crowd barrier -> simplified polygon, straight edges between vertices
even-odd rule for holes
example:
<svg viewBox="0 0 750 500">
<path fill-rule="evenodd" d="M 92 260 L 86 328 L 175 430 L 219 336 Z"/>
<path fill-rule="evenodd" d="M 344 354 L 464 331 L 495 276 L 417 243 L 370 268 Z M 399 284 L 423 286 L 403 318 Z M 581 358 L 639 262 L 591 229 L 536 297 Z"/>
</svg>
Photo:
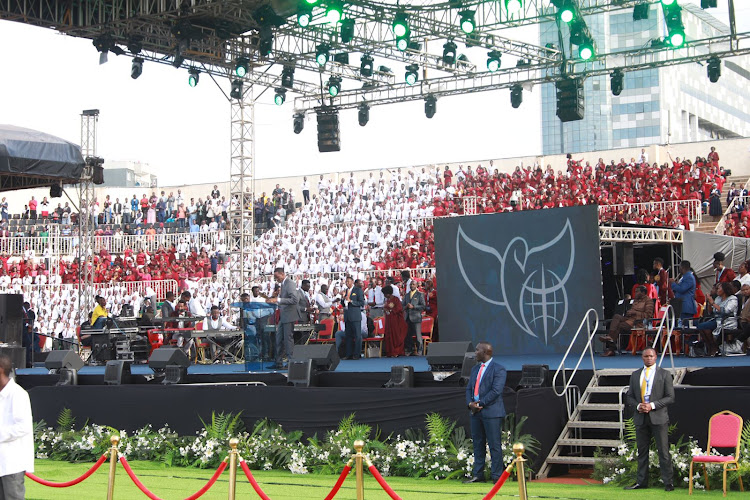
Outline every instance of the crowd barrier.
<svg viewBox="0 0 750 500">
<path fill-rule="evenodd" d="M 174 280 L 159 280 L 155 281 L 143 281 L 96 284 L 94 286 L 95 293 L 100 293 L 104 290 L 109 289 L 121 289 L 128 295 L 138 292 L 142 295 L 147 296 L 151 294 L 146 291 L 150 288 L 154 293 L 159 301 L 163 300 L 166 296 L 167 292 L 171 291 L 178 295 L 179 289 L 178 282 Z M 44 295 L 49 296 L 61 296 L 63 291 L 67 291 L 69 295 L 78 295 L 78 284 L 28 284 L 26 285 L 11 285 L 4 289 L 0 289 L 0 293 L 23 293 L 25 298 L 30 299 L 33 295 L 38 296 Z"/>
<path fill-rule="evenodd" d="M 670 212 L 679 215 L 682 208 L 687 208 L 689 221 L 700 225 L 702 218 L 702 205 L 701 200 L 693 199 L 688 200 L 662 201 L 656 202 L 634 203 L 617 204 L 613 205 L 602 205 L 598 206 L 599 222 L 607 222 L 617 220 L 620 213 L 624 214 L 624 220 L 629 220 L 628 218 L 633 216 L 637 217 L 649 215 L 664 220 Z"/>
<path fill-rule="evenodd" d="M 132 469 L 125 456 L 119 453 L 119 436 L 113 434 L 110 438 L 111 446 L 88 471 L 78 478 L 65 482 L 54 482 L 45 480 L 31 473 L 25 473 L 26 477 L 44 486 L 62 488 L 73 486 L 87 479 L 109 458 L 110 462 L 107 493 L 106 500 L 113 500 L 116 469 L 119 462 L 130 479 L 141 492 L 151 500 L 161 500 L 161 498 L 147 488 Z M 242 459 L 237 448 L 240 440 L 232 437 L 229 441 L 230 450 L 228 454 L 206 483 L 197 491 L 185 499 L 196 500 L 212 488 L 225 470 L 229 468 L 228 500 L 235 500 L 236 496 L 237 466 L 239 465 L 256 494 L 263 500 L 271 500 L 254 477 L 246 461 Z M 362 464 L 367 463 L 367 469 L 382 489 L 394 500 L 402 500 L 376 468 L 370 459 L 363 451 L 365 444 L 361 439 L 353 443 L 354 453 L 344 467 L 336 482 L 324 500 L 331 500 L 337 495 L 350 472 L 353 462 L 355 466 L 356 484 L 355 488 L 357 500 L 364 500 L 364 468 Z M 516 467 L 520 500 L 527 500 L 526 477 L 524 469 L 524 445 L 517 443 L 512 446 L 515 457 L 482 500 L 489 500 L 494 497 L 510 476 L 512 469 Z"/>
</svg>

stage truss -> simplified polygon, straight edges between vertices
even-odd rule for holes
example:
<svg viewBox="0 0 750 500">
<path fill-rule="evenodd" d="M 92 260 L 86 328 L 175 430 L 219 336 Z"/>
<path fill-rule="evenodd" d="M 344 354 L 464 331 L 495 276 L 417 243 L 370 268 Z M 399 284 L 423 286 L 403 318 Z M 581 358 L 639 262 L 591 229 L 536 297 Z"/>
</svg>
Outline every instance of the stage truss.
<svg viewBox="0 0 750 500">
<path fill-rule="evenodd" d="M 94 309 L 93 293 L 94 275 L 93 258 L 93 235 L 95 227 L 93 216 L 94 189 L 93 184 L 93 164 L 89 159 L 97 156 L 97 131 L 99 110 L 86 110 L 81 113 L 81 153 L 85 163 L 80 180 L 77 185 L 78 197 L 78 251 L 77 255 L 79 266 L 78 300 L 79 302 L 77 324 L 81 324 L 88 319 L 88 311 Z"/>
</svg>

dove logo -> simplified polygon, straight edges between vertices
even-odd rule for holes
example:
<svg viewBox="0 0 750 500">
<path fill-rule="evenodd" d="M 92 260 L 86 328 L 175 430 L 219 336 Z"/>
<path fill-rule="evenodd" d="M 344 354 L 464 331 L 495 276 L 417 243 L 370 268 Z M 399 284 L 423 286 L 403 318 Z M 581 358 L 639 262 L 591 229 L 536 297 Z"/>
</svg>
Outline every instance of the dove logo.
<svg viewBox="0 0 750 500">
<path fill-rule="evenodd" d="M 512 321 L 524 332 L 530 336 L 538 339 L 546 345 L 563 330 L 568 317 L 569 301 L 566 285 L 572 273 L 575 260 L 575 248 L 574 235 L 570 219 L 566 219 L 559 233 L 550 240 L 532 248 L 524 237 L 515 237 L 501 250 L 479 242 L 469 237 L 459 223 L 456 235 L 456 254 L 458 267 L 466 284 L 473 293 L 485 302 L 505 308 Z M 467 269 L 478 254 L 487 267 L 483 283 L 470 279 Z"/>
</svg>

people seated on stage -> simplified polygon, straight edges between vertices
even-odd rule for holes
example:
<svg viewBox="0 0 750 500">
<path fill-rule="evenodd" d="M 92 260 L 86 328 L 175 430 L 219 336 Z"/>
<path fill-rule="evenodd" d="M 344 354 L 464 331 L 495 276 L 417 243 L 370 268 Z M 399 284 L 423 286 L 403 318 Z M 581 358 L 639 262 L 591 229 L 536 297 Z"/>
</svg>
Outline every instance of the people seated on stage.
<svg viewBox="0 0 750 500">
<path fill-rule="evenodd" d="M 91 317 L 90 324 L 93 329 L 103 329 L 106 323 L 108 317 L 108 313 L 106 307 L 106 300 L 100 296 L 96 296 L 95 300 L 97 305 L 94 309 Z"/>
<path fill-rule="evenodd" d="M 210 315 L 203 320 L 203 331 L 235 330 L 236 328 L 223 317 L 220 313 L 220 308 L 217 306 L 212 306 L 210 310 Z"/>
<path fill-rule="evenodd" d="M 605 351 L 602 356 L 614 356 L 619 347 L 622 348 L 621 338 L 625 342 L 624 336 L 630 334 L 632 328 L 638 323 L 652 318 L 654 314 L 654 300 L 647 296 L 647 290 L 644 285 L 636 287 L 633 302 L 630 308 L 624 316 L 617 314 L 614 316 L 609 326 L 608 334 L 598 338 L 605 343 Z"/>
<path fill-rule="evenodd" d="M 741 308 L 738 326 L 740 332 L 736 338 L 743 343 L 743 348 L 744 352 L 747 352 L 749 340 L 750 340 L 750 284 L 743 284 L 741 288 L 741 293 L 744 303 Z"/>
<path fill-rule="evenodd" d="M 193 316 L 189 313 L 187 301 L 181 298 L 177 304 L 173 313 L 173 318 L 176 318 L 176 321 L 169 323 L 169 328 L 184 329 L 192 329 L 194 324 L 192 322 L 180 321 L 179 318 L 188 318 Z M 179 331 L 172 334 L 172 339 L 176 339 L 177 343 L 177 347 L 182 349 L 192 360 L 191 351 L 194 346 L 191 331 Z"/>
<path fill-rule="evenodd" d="M 701 323 L 695 326 L 700 332 L 706 348 L 706 353 L 710 356 L 715 356 L 718 352 L 718 344 L 717 340 L 721 336 L 722 328 L 727 329 L 737 329 L 737 321 L 738 303 L 734 288 L 731 282 L 719 282 L 716 288 L 717 296 L 714 300 L 710 295 L 706 297 L 707 303 L 707 307 L 711 307 L 712 319 Z"/>
<path fill-rule="evenodd" d="M 404 312 L 402 302 L 393 293 L 393 286 L 387 285 L 381 290 L 385 298 L 384 312 L 385 316 L 384 349 L 386 357 L 396 357 L 405 355 L 404 343 L 407 332 L 407 325 L 404 316 Z"/>
</svg>

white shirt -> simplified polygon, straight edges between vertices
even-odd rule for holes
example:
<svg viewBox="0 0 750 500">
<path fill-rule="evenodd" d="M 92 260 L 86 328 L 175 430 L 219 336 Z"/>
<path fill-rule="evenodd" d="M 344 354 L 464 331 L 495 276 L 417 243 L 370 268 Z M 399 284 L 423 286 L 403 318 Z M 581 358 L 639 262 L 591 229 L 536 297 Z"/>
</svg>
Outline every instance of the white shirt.
<svg viewBox="0 0 750 500">
<path fill-rule="evenodd" d="M 325 294 L 319 292 L 315 297 L 315 301 L 320 311 L 321 312 L 330 313 L 330 309 L 333 303 L 331 299 Z"/>
<path fill-rule="evenodd" d="M 214 320 L 209 316 L 203 320 L 203 331 L 214 330 L 233 330 L 236 328 L 234 326 L 227 322 L 225 318 L 221 316 L 216 320 Z"/>
<path fill-rule="evenodd" d="M 32 414 L 29 397 L 26 391 L 14 382 L 11 378 L 7 384 L 0 393 L 0 477 L 21 472 L 34 472 L 34 458 L 33 425 Z"/>
<path fill-rule="evenodd" d="M 645 395 L 645 399 L 650 400 L 650 396 L 657 367 L 655 364 L 650 367 L 648 367 L 649 371 L 649 376 L 647 381 Z M 639 387 L 642 387 L 647 368 L 644 364 L 639 381 Z M 652 409 L 655 409 L 655 404 L 652 402 L 650 402 Z"/>
</svg>

